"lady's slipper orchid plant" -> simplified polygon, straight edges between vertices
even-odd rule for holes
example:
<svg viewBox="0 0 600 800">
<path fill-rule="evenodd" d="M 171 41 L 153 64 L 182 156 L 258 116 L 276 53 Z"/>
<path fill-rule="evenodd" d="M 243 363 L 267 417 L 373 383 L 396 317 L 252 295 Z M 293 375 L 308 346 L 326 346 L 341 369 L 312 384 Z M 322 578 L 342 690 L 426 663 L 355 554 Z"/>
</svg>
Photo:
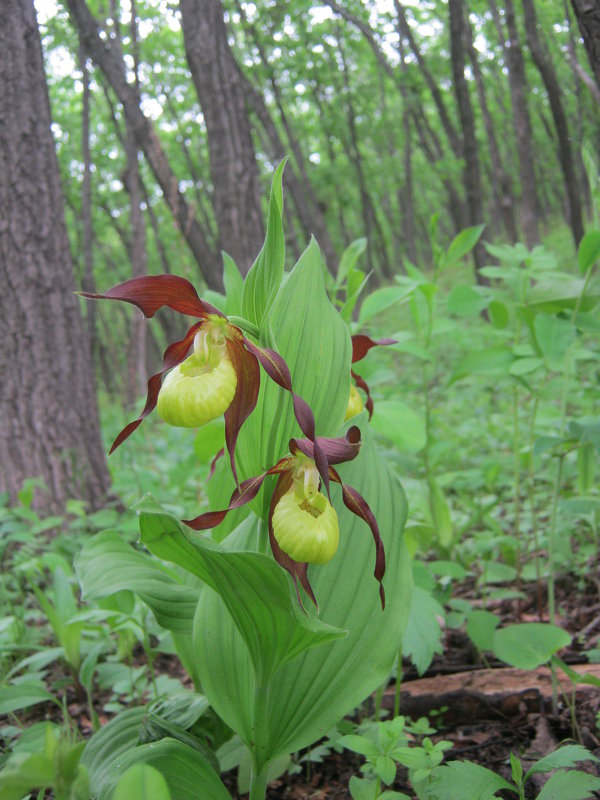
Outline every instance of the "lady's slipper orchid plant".
<svg viewBox="0 0 600 800">
<path fill-rule="evenodd" d="M 366 407 L 370 420 L 373 414 L 373 403 L 368 385 L 363 378 L 351 369 L 351 375 L 355 383 L 351 387 L 349 400 L 345 416 L 346 421 L 361 412 L 364 406 Z M 352 345 L 352 364 L 356 363 L 364 358 L 370 349 L 376 346 L 383 346 L 395 344 L 396 340 L 388 338 L 379 340 L 374 340 L 367 336 L 358 334 L 351 337 Z M 358 387 L 363 390 L 367 396 L 367 400 L 364 404 L 357 388 Z"/>
<path fill-rule="evenodd" d="M 238 481 L 234 455 L 236 443 L 242 425 L 256 406 L 260 382 L 260 364 L 272 380 L 292 395 L 295 417 L 302 431 L 314 447 L 314 458 L 318 472 L 328 491 L 329 485 L 328 460 L 317 440 L 313 412 L 305 401 L 293 392 L 290 372 L 284 359 L 271 349 L 255 344 L 246 337 L 240 327 L 231 323 L 221 311 L 200 298 L 191 283 L 185 279 L 174 275 L 159 275 L 133 278 L 115 286 L 103 294 L 80 292 L 85 298 L 119 300 L 137 306 L 148 319 L 164 306 L 201 320 L 191 326 L 183 339 L 170 344 L 164 352 L 162 369 L 149 378 L 145 406 L 138 418 L 126 425 L 110 447 L 110 454 L 138 428 L 142 421 L 158 406 L 158 413 L 169 424 L 186 427 L 198 427 L 224 414 L 226 445 L 236 485 Z M 193 345 L 193 353 L 188 358 L 188 352 Z M 172 370 L 162 382 L 163 374 Z"/>
<path fill-rule="evenodd" d="M 307 575 L 308 564 L 323 564 L 332 559 L 337 549 L 339 536 L 337 515 L 327 497 L 320 492 L 321 478 L 315 462 L 316 447 L 320 448 L 327 460 L 329 478 L 340 485 L 345 506 L 368 524 L 375 542 L 376 556 L 374 575 L 379 582 L 382 608 L 386 605 L 382 581 L 385 571 L 385 554 L 377 522 L 366 501 L 356 489 L 344 483 L 332 465 L 352 461 L 359 453 L 361 436 L 359 428 L 353 425 L 344 437 L 332 438 L 319 437 L 315 442 L 308 439 L 290 439 L 289 453 L 261 475 L 244 480 L 234 491 L 227 509 L 207 512 L 184 522 L 194 530 L 206 530 L 219 525 L 229 512 L 246 504 L 255 498 L 268 475 L 279 475 L 271 500 L 268 521 L 270 545 L 275 559 L 293 578 L 300 603 L 298 580 L 316 606 L 316 600 Z"/>
</svg>

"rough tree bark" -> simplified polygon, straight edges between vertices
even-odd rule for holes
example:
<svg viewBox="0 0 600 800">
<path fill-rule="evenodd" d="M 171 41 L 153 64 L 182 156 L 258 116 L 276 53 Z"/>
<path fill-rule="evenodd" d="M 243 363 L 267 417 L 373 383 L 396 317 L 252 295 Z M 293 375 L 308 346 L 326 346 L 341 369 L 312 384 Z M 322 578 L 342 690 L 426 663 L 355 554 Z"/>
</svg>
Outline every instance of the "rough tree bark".
<svg viewBox="0 0 600 800">
<path fill-rule="evenodd" d="M 101 506 L 110 483 L 101 442 L 91 359 L 77 299 L 64 215 L 64 203 L 50 126 L 50 110 L 33 0 L 4 0 L 0 5 L 0 150 L 0 314 L 3 336 L 0 352 L 0 490 L 9 492 L 13 501 L 25 477 L 41 475 L 49 491 L 36 493 L 34 503 L 39 510 L 60 512 L 69 496 L 85 499 L 93 509 Z"/>
<path fill-rule="evenodd" d="M 222 6 L 219 0 L 180 0 L 181 20 L 187 59 L 206 125 L 214 196 L 215 214 L 219 230 L 220 246 L 232 256 L 243 273 L 247 272 L 263 244 L 264 228 L 261 208 L 259 175 L 239 72 L 228 41 Z"/>
<path fill-rule="evenodd" d="M 532 133 L 527 98 L 527 85 L 523 57 L 520 45 L 513 4 L 512 0 L 505 0 L 504 10 L 509 39 L 506 38 L 495 0 L 490 0 L 490 6 L 497 28 L 507 65 L 517 151 L 521 181 L 521 221 L 527 247 L 531 248 L 539 243 L 538 210 L 532 141 Z"/>
<path fill-rule="evenodd" d="M 598 87 L 600 87 L 600 3 L 596 0 L 571 0 L 571 2 L 586 49 L 588 56 Z"/>
<path fill-rule="evenodd" d="M 209 247 L 203 230 L 194 216 L 193 208 L 189 205 L 179 187 L 178 179 L 173 172 L 151 122 L 144 114 L 137 101 L 135 88 L 127 82 L 122 70 L 122 62 L 112 43 L 99 35 L 99 24 L 92 16 L 84 0 L 64 0 L 84 46 L 89 55 L 102 71 L 123 107 L 124 114 L 134 133 L 138 148 L 142 150 L 154 174 L 178 226 L 190 249 L 209 288 L 223 292 L 221 256 Z"/>
<path fill-rule="evenodd" d="M 558 139 L 558 153 L 564 181 L 569 210 L 569 221 L 575 245 L 578 245 L 584 234 L 582 211 L 574 160 L 569 134 L 568 124 L 561 99 L 561 90 L 556 73 L 547 55 L 541 38 L 538 31 L 538 25 L 535 7 L 533 0 L 522 0 L 525 19 L 525 25 L 528 45 L 534 62 L 542 78 L 547 92 L 556 132 Z"/>
<path fill-rule="evenodd" d="M 464 45 L 464 13 L 462 0 L 448 0 L 451 49 L 451 58 L 454 87 L 462 130 L 464 147 L 464 182 L 469 226 L 474 226 L 483 222 L 483 195 L 478 150 L 473 112 L 467 83 L 465 78 Z M 473 256 L 476 273 L 476 278 L 479 283 L 489 283 L 478 271 L 486 264 L 486 252 L 480 239 L 473 249 Z"/>
</svg>

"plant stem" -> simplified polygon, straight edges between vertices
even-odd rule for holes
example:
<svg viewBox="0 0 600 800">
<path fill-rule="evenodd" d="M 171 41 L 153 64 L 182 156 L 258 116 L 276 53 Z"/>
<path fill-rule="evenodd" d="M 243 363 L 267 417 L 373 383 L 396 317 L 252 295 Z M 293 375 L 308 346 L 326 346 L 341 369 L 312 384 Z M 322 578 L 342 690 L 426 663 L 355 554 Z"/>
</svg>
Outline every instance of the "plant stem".
<svg viewBox="0 0 600 800">
<path fill-rule="evenodd" d="M 264 800 L 266 793 L 268 766 L 268 754 L 267 750 L 268 734 L 268 718 L 267 713 L 269 688 L 266 680 L 257 675 L 257 683 L 254 693 L 253 738 L 253 768 L 249 800 Z"/>
<path fill-rule="evenodd" d="M 266 765 L 258 774 L 253 771 L 251 779 L 251 785 L 250 789 L 249 800 L 264 800 L 266 796 L 267 780 L 267 774 L 268 768 Z"/>
<path fill-rule="evenodd" d="M 398 660 L 396 672 L 396 677 L 394 699 L 394 710 L 393 715 L 395 719 L 399 714 L 400 709 L 401 691 L 403 673 L 402 672 L 402 645 L 399 646 L 397 658 Z"/>
<path fill-rule="evenodd" d="M 243 330 L 245 332 L 257 339 L 259 338 L 259 330 L 257 326 L 245 319 L 241 317 L 235 316 L 229 316 L 229 322 Z"/>
</svg>

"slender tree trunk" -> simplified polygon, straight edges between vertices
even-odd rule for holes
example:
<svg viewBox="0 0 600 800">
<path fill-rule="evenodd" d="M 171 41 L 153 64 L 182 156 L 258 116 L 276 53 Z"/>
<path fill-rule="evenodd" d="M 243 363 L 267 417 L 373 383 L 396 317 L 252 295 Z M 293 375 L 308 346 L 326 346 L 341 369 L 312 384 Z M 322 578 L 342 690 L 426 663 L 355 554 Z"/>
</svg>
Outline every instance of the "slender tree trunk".
<svg viewBox="0 0 600 800">
<path fill-rule="evenodd" d="M 561 91 L 555 71 L 547 55 L 538 31 L 538 24 L 533 0 L 522 0 L 525 18 L 525 24 L 528 44 L 534 62 L 542 78 L 547 92 L 550 105 L 558 138 L 558 149 L 559 159 L 563 175 L 569 211 L 568 218 L 575 243 L 577 247 L 584 234 L 581 203 L 578 189 L 576 173 L 566 117 L 560 95 Z"/>
<path fill-rule="evenodd" d="M 464 28 L 466 47 L 476 84 L 478 97 L 485 128 L 490 155 L 491 167 L 491 181 L 498 222 L 502 221 L 504 228 L 512 243 L 516 242 L 518 238 L 516 222 L 514 212 L 514 198 L 512 192 L 511 178 L 504 169 L 494 125 L 489 109 L 486 96 L 485 84 L 474 45 L 471 27 L 467 14 L 464 21 Z"/>
<path fill-rule="evenodd" d="M 572 5 L 585 46 L 595 79 L 598 86 L 600 89 L 600 3 L 596 0 L 571 0 Z"/>
<path fill-rule="evenodd" d="M 495 0 L 490 0 L 490 7 L 493 14 L 504 51 L 508 73 L 517 151 L 522 190 L 521 197 L 521 221 L 526 243 L 529 249 L 539 243 L 538 213 L 531 126 L 527 101 L 527 87 L 523 57 L 519 41 L 514 10 L 513 0 L 505 0 L 504 7 L 509 39 L 506 39 Z"/>
<path fill-rule="evenodd" d="M 221 256 L 210 248 L 203 230 L 195 218 L 193 210 L 179 188 L 179 183 L 169 163 L 151 122 L 144 114 L 137 100 L 135 88 L 127 82 L 123 74 L 121 61 L 112 43 L 99 35 L 99 25 L 92 16 L 84 0 L 64 0 L 86 50 L 93 60 L 101 69 L 123 107 L 124 113 L 134 133 L 138 147 L 142 150 L 154 174 L 177 224 L 192 253 L 209 288 L 223 291 Z"/>
<path fill-rule="evenodd" d="M 4 337 L 0 353 L 1 386 L 0 395 L 0 490 L 9 492 L 13 502 L 25 478 L 40 475 L 49 492 L 36 492 L 35 506 L 44 511 L 60 512 L 69 497 L 83 498 L 95 509 L 102 504 L 110 483 L 100 436 L 92 362 L 76 295 L 64 214 L 64 203 L 50 126 L 50 110 L 34 6 L 32 0 L 4 0 L 0 5 L 0 229 L 0 315 Z"/>
<path fill-rule="evenodd" d="M 83 173 L 81 207 L 81 213 L 83 225 L 83 244 L 84 266 L 83 278 L 81 283 L 83 290 L 91 293 L 95 293 L 95 286 L 93 270 L 93 236 L 91 194 L 91 164 L 90 141 L 90 86 L 87 59 L 84 49 L 80 46 L 79 51 L 80 68 L 82 73 L 82 137 Z M 96 347 L 95 324 L 96 303 L 89 303 L 86 312 L 87 329 L 90 351 L 93 359 Z"/>
<path fill-rule="evenodd" d="M 454 86 L 462 129 L 464 146 L 464 180 L 469 226 L 479 225 L 483 220 L 483 196 L 479 158 L 474 119 L 468 87 L 464 72 L 464 12 L 462 0 L 448 0 L 451 44 L 451 57 Z M 489 283 L 478 271 L 484 266 L 486 257 L 481 239 L 472 250 L 476 273 L 477 283 Z"/>
<path fill-rule="evenodd" d="M 229 45 L 223 14 L 223 8 L 219 0 L 180 0 L 181 21 L 188 64 L 200 103 L 207 131 L 211 171 L 215 202 L 215 214 L 219 231 L 221 249 L 225 249 L 234 259 L 243 273 L 247 272 L 263 244 L 264 232 L 259 176 L 239 72 Z"/>
</svg>

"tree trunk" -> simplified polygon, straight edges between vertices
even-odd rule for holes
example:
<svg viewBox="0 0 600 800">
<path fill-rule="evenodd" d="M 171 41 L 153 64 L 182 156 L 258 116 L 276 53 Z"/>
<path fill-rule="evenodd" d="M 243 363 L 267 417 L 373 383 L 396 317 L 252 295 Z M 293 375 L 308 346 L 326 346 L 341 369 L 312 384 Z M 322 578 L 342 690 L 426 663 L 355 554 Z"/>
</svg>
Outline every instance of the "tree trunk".
<svg viewBox="0 0 600 800">
<path fill-rule="evenodd" d="M 448 0 L 451 47 L 451 58 L 454 87 L 462 129 L 464 148 L 464 180 L 469 226 L 474 226 L 483 222 L 483 195 L 478 150 L 473 112 L 467 83 L 464 72 L 465 65 L 464 58 L 464 12 L 462 0 Z M 477 283 L 489 283 L 478 271 L 486 264 L 486 254 L 480 239 L 473 249 Z"/>
<path fill-rule="evenodd" d="M 110 483 L 100 436 L 91 357 L 77 299 L 64 216 L 64 204 L 51 130 L 50 110 L 43 66 L 41 45 L 32 0 L 4 0 L 0 5 L 0 147 L 0 316 L 3 328 L 0 368 L 3 377 L 0 395 L 0 490 L 9 492 L 13 502 L 25 477 L 41 476 L 49 492 L 35 494 L 35 507 L 44 511 L 61 512 L 68 497 L 84 498 L 93 509 L 101 506 Z"/>
<path fill-rule="evenodd" d="M 571 0 L 572 5 L 585 46 L 588 56 L 598 87 L 600 87 L 600 3 L 596 0 Z"/>
<path fill-rule="evenodd" d="M 127 82 L 123 73 L 121 60 L 112 43 L 100 37 L 98 23 L 92 16 L 84 0 L 64 0 L 86 51 L 101 69 L 123 107 L 124 114 L 133 131 L 138 146 L 144 153 L 180 230 L 192 253 L 209 288 L 223 292 L 221 256 L 209 247 L 204 232 L 195 218 L 193 208 L 188 204 L 164 152 L 150 120 L 144 114 L 139 105 L 134 87 Z"/>
<path fill-rule="evenodd" d="M 514 202 L 511 178 L 504 169 L 494 125 L 487 102 L 485 84 L 474 45 L 471 26 L 467 14 L 464 20 L 464 29 L 466 46 L 477 88 L 477 92 L 489 148 L 491 165 L 491 181 L 498 221 L 502 220 L 506 232 L 511 242 L 515 243 L 518 238 L 514 209 Z"/>
<path fill-rule="evenodd" d="M 547 92 L 550 105 L 558 138 L 558 153 L 564 180 L 569 209 L 569 221 L 576 248 L 584 234 L 581 205 L 573 156 L 567 122 L 560 95 L 561 91 L 555 71 L 546 53 L 538 32 L 538 26 L 535 8 L 533 0 L 522 0 L 525 18 L 526 35 L 530 51 L 534 62 L 542 78 Z"/>
<path fill-rule="evenodd" d="M 508 42 L 505 37 L 495 0 L 490 0 L 490 7 L 495 20 L 504 52 L 508 74 L 519 168 L 522 189 L 521 198 L 521 221 L 527 247 L 531 248 L 539 243 L 538 213 L 531 126 L 527 101 L 527 87 L 524 63 L 517 30 L 513 2 L 508 0 L 504 4 L 505 14 L 509 37 Z"/>
<path fill-rule="evenodd" d="M 237 66 L 229 45 L 223 14 L 223 8 L 219 0 L 180 0 L 181 21 L 187 59 L 206 125 L 215 202 L 215 214 L 219 231 L 220 247 L 231 255 L 244 275 L 248 271 L 263 244 L 264 232 L 259 178 L 252 138 Z"/>
</svg>

